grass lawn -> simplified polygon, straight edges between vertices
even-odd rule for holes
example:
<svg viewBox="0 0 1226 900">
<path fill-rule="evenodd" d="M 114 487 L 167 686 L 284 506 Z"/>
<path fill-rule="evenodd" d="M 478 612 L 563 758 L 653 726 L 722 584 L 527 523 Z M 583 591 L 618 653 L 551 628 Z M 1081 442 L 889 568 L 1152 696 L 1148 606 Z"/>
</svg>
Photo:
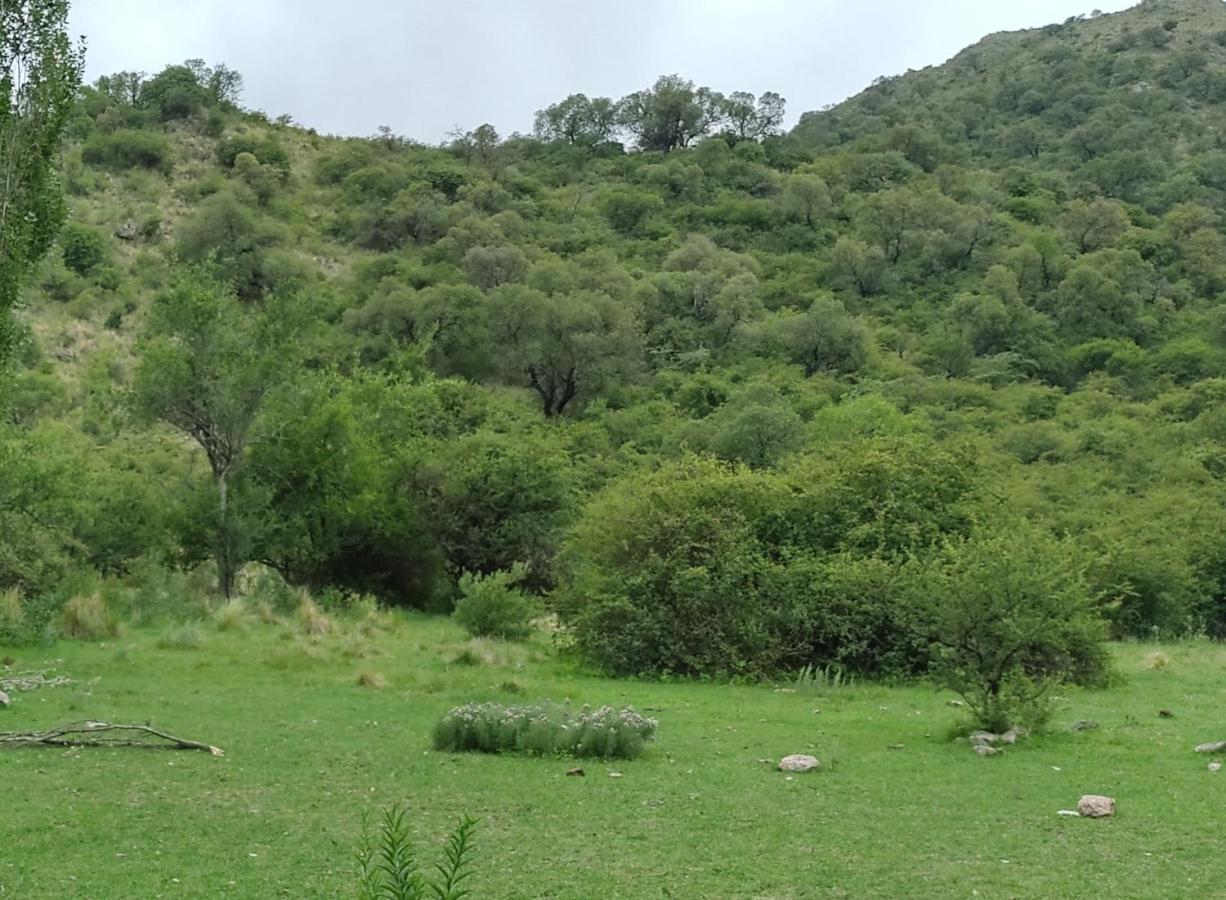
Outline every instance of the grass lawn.
<svg viewBox="0 0 1226 900">
<path fill-rule="evenodd" d="M 639 683 L 598 678 L 556 659 L 544 638 L 527 646 L 468 642 L 449 621 L 413 618 L 367 638 L 352 630 L 311 639 L 274 624 L 216 633 L 193 650 L 163 646 L 157 631 L 138 629 L 105 644 L 62 642 L 51 649 L 0 649 L 20 670 L 53 666 L 75 685 L 15 695 L 13 706 L 0 712 L 0 730 L 42 729 L 71 719 L 150 722 L 182 736 L 219 745 L 227 755 L 128 749 L 12 749 L 0 751 L 5 807 L 0 816 L 0 898 L 331 897 L 350 895 L 361 811 L 405 800 L 423 857 L 436 859 L 442 836 L 465 811 L 479 818 L 475 898 L 651 898 L 1226 896 L 1221 813 L 1226 806 L 1226 773 L 1211 774 L 1194 744 L 1226 738 L 1226 647 L 1198 644 L 1117 646 L 1121 683 L 1110 690 L 1068 693 L 1049 732 L 987 759 L 948 738 L 958 713 L 932 688 L 861 685 L 811 693 L 781 693 L 768 686 Z M 635 706 L 660 719 L 659 740 L 636 762 L 582 762 L 587 777 L 566 777 L 570 760 L 439 754 L 430 749 L 430 728 L 449 707 L 473 700 L 527 701 L 542 698 Z M 1057 817 L 1087 792 L 1117 797 L 1118 817 L 1099 821 Z M 761 760 L 811 751 L 824 770 L 788 779 Z M 1100 729 L 1071 734 L 1068 722 L 1096 718 Z M 383 689 L 358 684 L 362 671 L 387 678 Z M 1170 664 L 1151 671 L 1145 657 L 1160 649 Z"/>
</svg>

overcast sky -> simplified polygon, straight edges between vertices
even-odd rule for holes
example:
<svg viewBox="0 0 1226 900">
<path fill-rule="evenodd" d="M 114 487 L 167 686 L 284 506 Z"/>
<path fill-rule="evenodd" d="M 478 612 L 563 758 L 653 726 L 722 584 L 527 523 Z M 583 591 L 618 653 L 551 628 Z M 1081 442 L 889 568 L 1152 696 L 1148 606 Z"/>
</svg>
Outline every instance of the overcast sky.
<svg viewBox="0 0 1226 900">
<path fill-rule="evenodd" d="M 675 72 L 718 90 L 778 91 L 788 100 L 788 125 L 802 113 L 847 98 L 878 77 L 940 63 L 988 33 L 1044 25 L 1098 8 L 1107 13 L 1131 7 L 1136 0 L 607 0 L 77 0 L 72 0 L 71 30 L 87 37 L 87 78 L 125 69 L 155 72 L 167 64 L 194 57 L 227 64 L 245 75 L 244 105 L 275 115 L 287 113 L 300 123 L 326 133 L 369 135 L 382 123 L 418 140 L 436 144 L 452 127 L 492 123 L 502 135 L 531 129 L 533 112 L 574 92 L 617 98 L 652 83 L 658 75 Z"/>
</svg>

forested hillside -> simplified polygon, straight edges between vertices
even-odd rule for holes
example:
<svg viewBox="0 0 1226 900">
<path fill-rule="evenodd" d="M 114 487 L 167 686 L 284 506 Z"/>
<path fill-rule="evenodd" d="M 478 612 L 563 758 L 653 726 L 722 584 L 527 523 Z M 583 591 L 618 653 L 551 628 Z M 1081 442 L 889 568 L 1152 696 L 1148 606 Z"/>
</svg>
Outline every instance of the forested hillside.
<svg viewBox="0 0 1226 900">
<path fill-rule="evenodd" d="M 736 674 L 831 662 L 869 673 L 922 671 L 928 656 L 916 626 L 938 597 L 975 619 L 973 584 L 1054 598 L 1088 622 L 1101 612 L 1115 635 L 1226 634 L 1226 7 L 1218 0 L 1149 0 L 1129 12 L 987 38 L 943 66 L 888 79 L 781 134 L 782 98 L 702 89 L 675 75 L 622 100 L 570 96 L 538 114 L 534 135 L 502 137 L 485 125 L 430 148 L 385 130 L 369 138 L 337 139 L 242 108 L 238 73 L 192 61 L 151 76 L 119 72 L 80 92 L 61 166 L 72 218 L 27 291 L 19 367 L 6 384 L 0 457 L 0 589 L 16 589 L 44 618 L 82 592 L 137 607 L 182 572 L 199 568 L 222 594 L 241 590 L 254 562 L 339 604 L 356 592 L 427 611 L 450 611 L 462 577 L 509 572 L 553 610 L 586 657 L 614 671 Z M 1090 625 L 1059 652 L 1091 667 Z"/>
</svg>

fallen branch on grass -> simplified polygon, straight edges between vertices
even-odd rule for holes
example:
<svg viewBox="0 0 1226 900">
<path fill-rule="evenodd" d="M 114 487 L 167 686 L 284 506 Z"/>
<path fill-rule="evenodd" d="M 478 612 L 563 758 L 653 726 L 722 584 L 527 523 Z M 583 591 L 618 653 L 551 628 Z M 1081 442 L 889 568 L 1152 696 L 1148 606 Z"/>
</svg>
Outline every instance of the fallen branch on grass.
<svg viewBox="0 0 1226 900">
<path fill-rule="evenodd" d="M 11 674 L 0 675 L 0 691 L 11 692 L 22 692 L 45 688 L 65 686 L 72 683 L 71 679 L 62 675 L 53 675 L 54 670 L 48 670 L 44 672 L 22 672 Z"/>
<path fill-rule="evenodd" d="M 143 724 L 117 724 L 95 721 L 68 723 L 43 732 L 0 732 L 0 747 L 41 745 L 73 747 L 101 746 L 108 747 L 131 747 L 203 751 L 219 757 L 225 753 L 215 746 L 183 739 Z M 165 744 L 153 743 L 146 739 L 138 739 L 110 736 L 117 732 L 128 732 L 169 742 Z"/>
</svg>

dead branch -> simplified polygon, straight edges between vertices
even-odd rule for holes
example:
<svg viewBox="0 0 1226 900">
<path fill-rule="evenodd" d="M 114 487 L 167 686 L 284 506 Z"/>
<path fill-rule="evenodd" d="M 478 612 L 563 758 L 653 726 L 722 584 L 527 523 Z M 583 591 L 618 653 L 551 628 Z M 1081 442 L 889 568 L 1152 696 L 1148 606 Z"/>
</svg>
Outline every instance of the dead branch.
<svg viewBox="0 0 1226 900">
<path fill-rule="evenodd" d="M 143 724 L 117 724 L 95 721 L 87 721 L 62 725 L 44 732 L 0 732 L 0 747 L 28 746 L 39 745 L 73 747 L 130 747 L 203 751 L 219 757 L 224 756 L 224 752 L 215 746 L 183 739 Z M 154 743 L 147 740 L 108 736 L 117 732 L 155 738 L 169 743 L 165 744 Z"/>
<path fill-rule="evenodd" d="M 53 675 L 54 669 L 43 672 L 31 671 L 0 675 L 0 691 L 11 692 L 31 691 L 35 689 L 65 686 L 72 683 L 71 679 L 62 675 Z"/>
</svg>

